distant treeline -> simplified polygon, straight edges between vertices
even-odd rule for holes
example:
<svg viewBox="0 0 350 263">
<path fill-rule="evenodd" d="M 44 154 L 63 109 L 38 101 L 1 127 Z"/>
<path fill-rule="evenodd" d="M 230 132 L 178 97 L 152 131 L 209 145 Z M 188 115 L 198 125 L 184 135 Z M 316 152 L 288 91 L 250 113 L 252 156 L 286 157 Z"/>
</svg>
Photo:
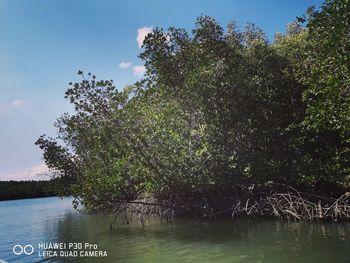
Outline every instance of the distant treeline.
<svg viewBox="0 0 350 263">
<path fill-rule="evenodd" d="M 28 198 L 41 197 L 52 196 L 56 194 L 50 189 L 50 181 L 0 181 L 0 200 L 6 200 L 17 199 Z"/>
</svg>

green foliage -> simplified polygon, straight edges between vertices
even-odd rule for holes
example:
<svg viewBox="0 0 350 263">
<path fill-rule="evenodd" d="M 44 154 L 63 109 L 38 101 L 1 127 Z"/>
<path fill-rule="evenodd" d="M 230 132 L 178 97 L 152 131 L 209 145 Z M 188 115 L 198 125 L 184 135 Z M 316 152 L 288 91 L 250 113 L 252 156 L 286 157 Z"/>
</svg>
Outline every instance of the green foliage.
<svg viewBox="0 0 350 263">
<path fill-rule="evenodd" d="M 307 87 L 303 94 L 303 102 L 306 108 L 305 117 L 303 121 L 299 126 L 301 130 L 298 136 L 298 146 L 301 158 L 297 161 L 300 166 L 299 172 L 309 179 L 316 182 L 345 182 L 349 175 L 350 161 L 349 141 L 350 135 L 350 62 L 350 37 L 350 2 L 346 0 L 337 0 L 333 1 L 326 1 L 320 9 L 308 8 L 307 29 L 298 34 L 285 37 L 278 40 L 279 49 L 286 55 L 291 62 L 291 72 L 297 79 Z"/>
<path fill-rule="evenodd" d="M 244 32 L 240 32 L 234 23 L 229 24 L 225 31 L 212 17 L 200 16 L 191 34 L 182 29 L 170 28 L 167 32 L 157 27 L 144 41 L 144 52 L 139 56 L 144 60 L 147 71 L 145 79 L 120 91 L 115 88 L 112 81 L 97 80 L 95 76 L 78 71 L 83 79 L 80 83 L 71 83 L 65 97 L 75 106 L 75 114 L 63 114 L 55 124 L 59 132 L 58 139 L 40 137 L 37 143 L 44 152 L 44 159 L 53 172 L 62 195 L 73 194 L 88 208 L 109 210 L 115 208 L 117 203 L 133 200 L 148 193 L 157 199 L 173 203 L 196 198 L 205 203 L 218 194 L 232 194 L 232 187 L 236 184 L 265 184 L 271 181 L 308 187 L 326 183 L 345 185 L 349 174 L 349 118 L 350 114 L 349 87 L 349 1 L 327 1 L 320 11 L 310 10 L 306 29 L 297 21 L 289 24 L 286 35 L 277 35 L 274 42 L 270 43 L 261 29 L 252 24 L 247 25 Z"/>
<path fill-rule="evenodd" d="M 317 150 L 313 152 L 320 155 L 318 164 L 321 166 L 321 171 L 325 176 L 324 180 L 331 181 L 344 177 L 348 177 L 350 172 L 350 70 L 350 2 L 347 0 L 337 0 L 333 1 L 326 1 L 319 12 L 313 9 L 309 9 L 309 21 L 308 26 L 309 30 L 308 41 L 310 46 L 308 60 L 305 62 L 309 65 L 310 71 L 303 81 L 309 86 L 304 99 L 307 105 L 307 116 L 303 124 L 308 136 L 312 138 L 306 140 L 311 146 L 318 145 Z"/>
<path fill-rule="evenodd" d="M 145 52 L 140 56 L 145 60 L 148 71 L 149 77 L 167 96 L 181 103 L 181 107 L 187 111 L 197 115 L 201 115 L 203 124 L 207 126 L 208 148 L 212 161 L 208 165 L 210 175 L 215 183 L 225 185 L 239 182 L 253 176 L 256 182 L 274 178 L 282 180 L 290 176 L 290 158 L 293 158 L 293 153 L 288 145 L 290 135 L 285 130 L 294 122 L 298 122 L 302 116 L 300 104 L 302 91 L 298 82 L 282 73 L 288 64 L 285 58 L 280 56 L 265 38 L 263 32 L 252 24 L 248 24 L 246 31 L 242 33 L 238 32 L 234 24 L 230 24 L 226 33 L 212 18 L 204 16 L 199 18 L 191 38 L 182 30 L 172 28 L 166 33 L 159 29 L 152 35 L 146 39 L 144 44 Z"/>
</svg>

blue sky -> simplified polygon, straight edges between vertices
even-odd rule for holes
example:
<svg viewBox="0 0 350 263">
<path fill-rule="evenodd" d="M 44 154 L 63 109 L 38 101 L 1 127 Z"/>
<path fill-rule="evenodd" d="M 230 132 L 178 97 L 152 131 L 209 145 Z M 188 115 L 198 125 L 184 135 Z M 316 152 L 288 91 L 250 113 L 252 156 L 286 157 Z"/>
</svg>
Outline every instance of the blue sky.
<svg viewBox="0 0 350 263">
<path fill-rule="evenodd" d="M 171 26 L 192 29 L 196 18 L 202 14 L 213 16 L 224 26 L 234 19 L 242 27 L 249 21 L 254 22 L 264 30 L 271 40 L 275 32 L 284 32 L 286 25 L 296 17 L 303 14 L 308 6 L 321 4 L 320 0 L 254 0 L 208 1 L 190 0 L 170 1 L 150 0 L 146 1 L 136 0 L 123 1 L 93 0 L 0 0 L 0 180 L 39 179 L 43 177 L 36 175 L 47 172 L 41 157 L 41 151 L 33 144 L 40 134 L 56 135 L 52 124 L 59 115 L 70 110 L 69 103 L 62 98 L 70 81 L 80 80 L 76 74 L 77 70 L 93 72 L 99 78 L 113 79 L 119 89 L 134 82 L 142 76 L 142 63 L 137 56 L 142 51 L 137 40 L 142 40 L 142 34 L 148 32 L 149 28 L 157 26 L 165 29 Z"/>
</svg>

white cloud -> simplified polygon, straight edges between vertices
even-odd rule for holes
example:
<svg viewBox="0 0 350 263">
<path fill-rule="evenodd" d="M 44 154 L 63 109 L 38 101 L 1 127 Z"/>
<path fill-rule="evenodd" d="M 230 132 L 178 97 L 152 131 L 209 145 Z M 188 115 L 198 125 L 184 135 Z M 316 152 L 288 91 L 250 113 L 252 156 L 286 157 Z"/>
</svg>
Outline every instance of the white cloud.
<svg viewBox="0 0 350 263">
<path fill-rule="evenodd" d="M 24 101 L 17 99 L 13 101 L 12 102 L 12 106 L 18 108 L 23 106 L 24 105 Z"/>
<path fill-rule="evenodd" d="M 152 27 L 143 27 L 138 29 L 137 30 L 137 37 L 136 39 L 138 43 L 139 48 L 141 48 L 143 44 L 143 42 L 145 38 L 148 34 L 152 32 Z"/>
<path fill-rule="evenodd" d="M 146 69 L 145 66 L 141 65 L 137 65 L 139 66 L 135 66 L 131 69 L 133 70 L 133 74 L 140 77 L 141 76 L 145 73 Z"/>
<path fill-rule="evenodd" d="M 13 113 L 13 109 L 16 108 L 20 108 L 27 105 L 27 102 L 24 101 L 19 99 L 15 99 L 15 100 L 8 102 L 9 103 L 0 104 L 0 115 L 6 114 L 10 114 L 9 115 Z"/>
<path fill-rule="evenodd" d="M 123 61 L 119 64 L 119 68 L 124 69 L 126 69 L 130 67 L 132 63 L 130 62 L 123 62 Z"/>
<path fill-rule="evenodd" d="M 49 175 L 48 177 L 49 171 L 48 167 L 44 164 L 40 164 L 35 166 L 5 175 L 2 175 L 0 178 L 1 182 L 3 179 L 4 181 L 13 180 L 17 181 L 22 180 L 46 180 L 50 179 Z"/>
</svg>

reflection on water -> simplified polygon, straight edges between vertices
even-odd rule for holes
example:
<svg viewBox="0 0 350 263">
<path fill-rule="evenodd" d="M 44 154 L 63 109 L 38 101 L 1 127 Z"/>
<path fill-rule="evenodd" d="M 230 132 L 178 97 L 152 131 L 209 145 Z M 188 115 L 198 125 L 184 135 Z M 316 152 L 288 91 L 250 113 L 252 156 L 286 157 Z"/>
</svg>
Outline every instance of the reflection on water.
<svg viewBox="0 0 350 263">
<path fill-rule="evenodd" d="M 107 227 L 113 218 L 105 215 L 87 215 L 72 210 L 70 199 L 61 200 L 57 198 L 42 198 L 0 202 L 0 259 L 4 259 L 10 262 L 36 262 L 40 261 L 61 262 L 273 262 L 350 262 L 350 223 L 334 224 L 289 223 L 278 221 L 256 220 L 223 220 L 212 222 L 180 220 L 173 224 L 163 224 L 154 219 L 150 219 L 144 228 L 136 222 L 128 225 L 118 225 L 112 233 Z M 107 258 L 89 258 L 71 259 L 53 258 L 44 260 L 35 253 L 29 256 L 25 255 L 14 256 L 11 248 L 16 244 L 35 244 L 39 242 L 84 242 L 97 243 L 100 250 L 105 250 L 109 253 Z"/>
</svg>

